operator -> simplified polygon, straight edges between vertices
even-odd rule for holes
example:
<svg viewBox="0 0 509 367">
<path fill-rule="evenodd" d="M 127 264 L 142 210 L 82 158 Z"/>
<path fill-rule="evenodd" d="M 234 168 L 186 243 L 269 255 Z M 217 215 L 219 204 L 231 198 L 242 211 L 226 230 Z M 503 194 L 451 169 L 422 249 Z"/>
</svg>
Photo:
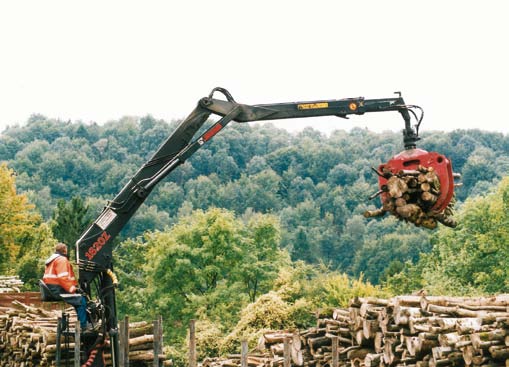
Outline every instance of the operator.
<svg viewBox="0 0 509 367">
<path fill-rule="evenodd" d="M 43 280 L 53 294 L 57 295 L 66 294 L 75 294 L 78 290 L 74 272 L 70 263 L 67 257 L 67 245 L 63 243 L 58 243 L 55 247 L 55 253 L 48 258 L 45 263 L 46 266 Z M 75 307 L 82 331 L 87 329 L 86 297 L 82 296 L 78 297 L 74 297 L 71 299 L 66 299 L 64 300 Z"/>
</svg>

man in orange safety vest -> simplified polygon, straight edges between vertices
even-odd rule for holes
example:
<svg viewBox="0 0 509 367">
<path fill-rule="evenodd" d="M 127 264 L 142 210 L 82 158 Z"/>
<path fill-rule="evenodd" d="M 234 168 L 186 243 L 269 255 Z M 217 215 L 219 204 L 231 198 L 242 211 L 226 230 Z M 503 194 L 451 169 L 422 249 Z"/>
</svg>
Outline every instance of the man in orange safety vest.
<svg viewBox="0 0 509 367">
<path fill-rule="evenodd" d="M 67 245 L 63 243 L 58 243 L 55 248 L 55 253 L 48 258 L 45 263 L 46 265 L 43 280 L 52 293 L 56 295 L 67 294 L 73 294 L 77 293 L 77 281 L 72 267 L 67 257 Z M 65 299 L 67 302 L 75 307 L 80 324 L 82 329 L 85 330 L 87 326 L 86 298 L 82 296 L 80 297 L 72 297 L 72 299 Z"/>
</svg>

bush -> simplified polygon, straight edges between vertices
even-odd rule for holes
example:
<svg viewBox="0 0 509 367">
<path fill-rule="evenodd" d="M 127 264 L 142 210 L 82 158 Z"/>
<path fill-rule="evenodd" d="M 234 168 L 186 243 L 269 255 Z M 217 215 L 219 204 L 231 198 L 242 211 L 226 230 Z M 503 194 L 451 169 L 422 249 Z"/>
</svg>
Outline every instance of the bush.
<svg viewBox="0 0 509 367">
<path fill-rule="evenodd" d="M 224 353 L 231 353 L 240 351 L 240 344 L 241 340 L 247 340 L 250 347 L 255 346 L 260 336 L 265 332 L 269 330 L 279 330 L 295 328 L 295 324 L 291 318 L 291 306 L 286 302 L 275 292 L 270 292 L 259 297 L 255 302 L 248 305 L 241 313 L 241 318 L 231 333 L 224 338 L 221 350 Z"/>
</svg>

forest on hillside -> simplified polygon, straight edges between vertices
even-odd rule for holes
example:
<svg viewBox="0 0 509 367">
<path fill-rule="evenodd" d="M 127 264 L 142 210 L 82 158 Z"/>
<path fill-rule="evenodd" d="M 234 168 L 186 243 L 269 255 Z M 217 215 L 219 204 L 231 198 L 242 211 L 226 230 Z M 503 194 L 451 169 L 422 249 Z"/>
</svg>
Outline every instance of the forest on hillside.
<svg viewBox="0 0 509 367">
<path fill-rule="evenodd" d="M 250 319 L 246 307 L 251 304 L 283 310 L 274 320 L 265 319 L 266 327 L 305 326 L 312 308 L 347 302 L 350 297 L 361 294 L 394 294 L 414 291 L 423 287 L 436 293 L 474 294 L 509 290 L 506 242 L 509 238 L 509 184 L 505 178 L 509 171 L 509 136 L 477 130 L 459 130 L 447 133 L 434 131 L 422 132 L 418 148 L 442 153 L 452 161 L 454 171 L 462 174 L 462 186 L 456 190 L 458 225 L 456 229 L 441 227 L 436 231 L 424 230 L 390 217 L 367 219 L 362 215 L 365 210 L 379 207 L 379 200 L 367 200 L 377 189 L 377 178 L 371 170 L 403 150 L 402 133 L 375 133 L 366 129 L 338 130 L 328 136 L 310 128 L 294 135 L 269 124 L 261 125 L 235 124 L 222 131 L 159 185 L 116 240 L 116 267 L 124 287 L 119 293 L 119 312 L 140 318 L 159 311 L 172 323 L 174 337 L 183 337 L 185 321 L 198 315 L 204 329 L 222 336 L 222 348 L 227 351 L 234 337 L 243 331 L 242 318 Z M 71 243 L 170 134 L 178 122 L 170 123 L 147 116 L 142 118 L 126 118 L 101 125 L 57 120 L 34 114 L 24 125 L 9 127 L 0 136 L 0 273 L 19 273 L 29 286 L 41 275 L 41 258 L 49 252 L 54 239 Z"/>
<path fill-rule="evenodd" d="M 328 136 L 310 128 L 295 135 L 268 125 L 235 124 L 228 127 L 200 150 L 159 185 L 122 233 L 122 238 L 134 238 L 149 230 L 161 230 L 176 223 L 179 214 L 212 207 L 225 208 L 240 216 L 252 213 L 269 213 L 277 216 L 281 222 L 281 247 L 288 250 L 293 260 L 303 260 L 308 263 L 324 263 L 329 267 L 356 276 L 362 274 L 377 285 L 390 269 L 408 260 L 415 261 L 419 253 L 430 251 L 429 232 L 399 223 L 392 218 L 368 220 L 361 215 L 365 210 L 379 206 L 378 198 L 371 201 L 367 198 L 377 190 L 377 179 L 371 169 L 386 161 L 402 150 L 402 134 L 389 132 L 380 134 L 357 128 L 347 132 L 339 130 Z M 148 116 L 140 119 L 126 118 L 103 125 L 65 122 L 34 115 L 25 125 L 11 127 L 2 133 L 0 143 L 0 159 L 15 171 L 18 192 L 27 194 L 45 220 L 50 219 L 58 201 L 80 196 L 90 206 L 89 219 L 95 218 L 107 201 L 113 197 L 144 162 L 150 157 L 176 126 L 176 122 L 168 123 Z M 453 162 L 454 171 L 462 174 L 462 186 L 457 191 L 458 207 L 467 198 L 487 193 L 509 170 L 509 138 L 501 134 L 478 131 L 456 131 L 449 133 L 423 132 L 419 148 L 444 154 Z"/>
</svg>

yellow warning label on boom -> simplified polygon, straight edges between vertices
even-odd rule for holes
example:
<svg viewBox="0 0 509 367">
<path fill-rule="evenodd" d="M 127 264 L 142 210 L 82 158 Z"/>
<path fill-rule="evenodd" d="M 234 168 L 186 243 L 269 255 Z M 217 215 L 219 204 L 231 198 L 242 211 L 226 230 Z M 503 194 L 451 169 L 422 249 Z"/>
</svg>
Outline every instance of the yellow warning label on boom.
<svg viewBox="0 0 509 367">
<path fill-rule="evenodd" d="M 327 102 L 321 102 L 317 103 L 312 103 L 300 104 L 297 106 L 299 110 L 315 109 L 328 108 L 328 106 L 329 106 Z"/>
</svg>

